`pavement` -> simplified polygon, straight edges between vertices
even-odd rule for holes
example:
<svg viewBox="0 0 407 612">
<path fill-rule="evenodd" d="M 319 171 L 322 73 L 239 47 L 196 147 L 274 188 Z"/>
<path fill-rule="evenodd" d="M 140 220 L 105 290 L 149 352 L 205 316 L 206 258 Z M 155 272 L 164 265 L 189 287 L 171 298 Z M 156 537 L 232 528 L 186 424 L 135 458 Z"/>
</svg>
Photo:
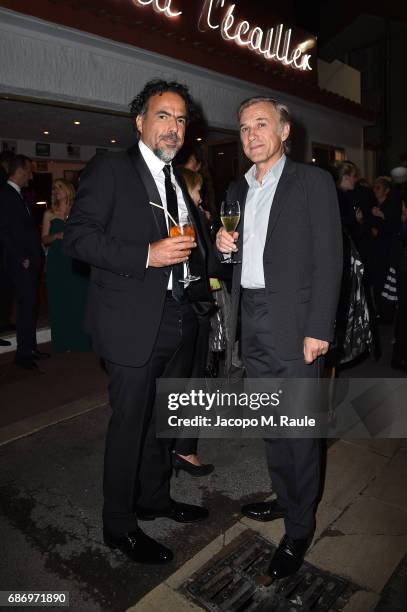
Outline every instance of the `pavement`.
<svg viewBox="0 0 407 612">
<path fill-rule="evenodd" d="M 104 438 L 110 410 L 106 399 L 106 377 L 96 357 L 90 353 L 55 355 L 41 362 L 39 371 L 26 372 L 13 365 L 13 353 L 0 355 L 0 533 L 0 590 L 69 591 L 70 608 L 79 612 L 102 611 L 178 612 L 203 609 L 183 595 L 179 588 L 205 564 L 243 534 L 253 531 L 277 544 L 283 532 L 282 520 L 264 524 L 242 518 L 239 508 L 249 500 L 263 500 L 271 494 L 262 440 L 201 440 L 199 449 L 202 460 L 216 464 L 216 471 L 206 478 L 194 479 L 183 473 L 172 481 L 172 496 L 178 500 L 206 505 L 211 511 L 210 519 L 198 525 L 180 525 L 164 519 L 143 523 L 142 527 L 148 534 L 172 548 L 176 554 L 174 562 L 164 567 L 134 565 L 119 553 L 106 548 L 102 541 L 100 517 Z M 354 586 L 352 593 L 341 605 L 346 612 L 396 612 L 407 609 L 407 452 L 405 440 L 386 440 L 337 440 L 327 448 L 327 470 L 323 497 L 318 510 L 316 535 L 307 556 L 308 563 L 350 580 Z M 388 367 L 391 345 L 391 329 L 383 329 L 383 358 L 377 363 L 369 359 L 346 372 L 350 376 L 400 376 Z"/>
</svg>

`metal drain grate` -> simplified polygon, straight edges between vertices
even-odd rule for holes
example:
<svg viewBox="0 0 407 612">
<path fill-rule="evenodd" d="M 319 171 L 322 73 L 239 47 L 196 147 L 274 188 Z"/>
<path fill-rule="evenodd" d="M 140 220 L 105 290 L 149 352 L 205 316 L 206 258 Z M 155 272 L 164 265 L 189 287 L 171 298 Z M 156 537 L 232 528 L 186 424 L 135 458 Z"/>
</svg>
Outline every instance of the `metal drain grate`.
<svg viewBox="0 0 407 612">
<path fill-rule="evenodd" d="M 272 544 L 255 534 L 238 539 L 226 548 L 221 556 L 217 556 L 182 587 L 183 593 L 192 598 L 203 607 L 211 612 L 294 612 L 298 611 L 327 612 L 351 585 L 346 580 L 323 571 L 305 563 L 299 572 L 286 579 L 272 582 L 268 587 L 264 585 L 270 581 L 264 580 L 270 561 L 275 549 Z"/>
</svg>

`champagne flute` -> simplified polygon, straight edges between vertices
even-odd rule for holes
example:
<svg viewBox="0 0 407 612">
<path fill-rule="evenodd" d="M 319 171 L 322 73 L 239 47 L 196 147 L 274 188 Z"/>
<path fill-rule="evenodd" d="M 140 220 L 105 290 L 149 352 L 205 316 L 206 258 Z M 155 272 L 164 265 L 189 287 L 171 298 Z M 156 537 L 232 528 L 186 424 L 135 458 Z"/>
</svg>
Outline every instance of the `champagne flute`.
<svg viewBox="0 0 407 612">
<path fill-rule="evenodd" d="M 186 236 L 191 236 L 195 241 L 196 237 L 195 229 L 191 222 L 188 213 L 181 213 L 178 225 L 170 225 L 170 235 L 171 237 L 183 235 Z M 201 276 L 191 275 L 188 260 L 184 264 L 185 266 L 186 276 L 178 281 L 186 287 L 192 282 L 200 280 Z"/>
<path fill-rule="evenodd" d="M 223 201 L 221 205 L 220 215 L 223 226 L 228 233 L 233 234 L 237 227 L 240 221 L 240 205 L 238 201 L 232 202 Z M 234 264 L 241 263 L 241 260 L 236 260 L 234 256 L 234 252 L 231 252 L 228 257 L 223 260 L 222 263 L 229 264 Z"/>
</svg>

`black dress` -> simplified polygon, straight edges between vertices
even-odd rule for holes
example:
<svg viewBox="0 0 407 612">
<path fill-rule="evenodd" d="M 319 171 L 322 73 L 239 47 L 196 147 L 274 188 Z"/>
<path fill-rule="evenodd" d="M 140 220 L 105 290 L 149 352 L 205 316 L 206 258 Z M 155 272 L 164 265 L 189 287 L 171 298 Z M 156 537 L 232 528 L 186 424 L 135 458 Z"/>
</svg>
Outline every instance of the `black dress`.
<svg viewBox="0 0 407 612">
<path fill-rule="evenodd" d="M 64 254 L 62 239 L 56 239 L 50 246 L 48 250 L 46 269 L 46 278 L 49 314 L 51 329 L 52 348 L 56 352 L 74 351 L 85 352 L 91 350 L 90 338 L 84 331 L 83 326 L 88 285 L 87 266 Z M 56 218 L 51 221 L 50 230 L 50 235 L 64 231 L 65 224 L 62 219 Z"/>
<path fill-rule="evenodd" d="M 401 223 L 401 213 L 402 207 L 400 199 L 391 192 L 379 208 L 383 213 L 385 218 L 375 217 L 371 225 L 377 230 L 377 235 L 373 241 L 373 247 L 371 264 L 372 278 L 377 305 L 382 305 L 381 295 L 389 268 L 394 255 L 395 237 L 399 234 Z"/>
</svg>

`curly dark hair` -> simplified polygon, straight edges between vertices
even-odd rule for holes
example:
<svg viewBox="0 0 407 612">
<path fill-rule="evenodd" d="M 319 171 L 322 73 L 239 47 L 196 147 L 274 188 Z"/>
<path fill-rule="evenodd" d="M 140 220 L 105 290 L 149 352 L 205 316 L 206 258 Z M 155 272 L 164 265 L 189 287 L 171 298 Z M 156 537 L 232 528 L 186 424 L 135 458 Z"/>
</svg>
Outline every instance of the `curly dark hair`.
<svg viewBox="0 0 407 612">
<path fill-rule="evenodd" d="M 134 119 L 139 115 L 145 115 L 147 111 L 149 99 L 154 95 L 161 94 L 168 92 L 172 92 L 178 94 L 185 102 L 187 113 L 187 120 L 190 120 L 195 113 L 195 106 L 193 101 L 186 86 L 175 81 L 167 81 L 160 79 L 154 79 L 148 82 L 147 82 L 144 88 L 132 101 L 129 106 L 132 118 Z"/>
</svg>

